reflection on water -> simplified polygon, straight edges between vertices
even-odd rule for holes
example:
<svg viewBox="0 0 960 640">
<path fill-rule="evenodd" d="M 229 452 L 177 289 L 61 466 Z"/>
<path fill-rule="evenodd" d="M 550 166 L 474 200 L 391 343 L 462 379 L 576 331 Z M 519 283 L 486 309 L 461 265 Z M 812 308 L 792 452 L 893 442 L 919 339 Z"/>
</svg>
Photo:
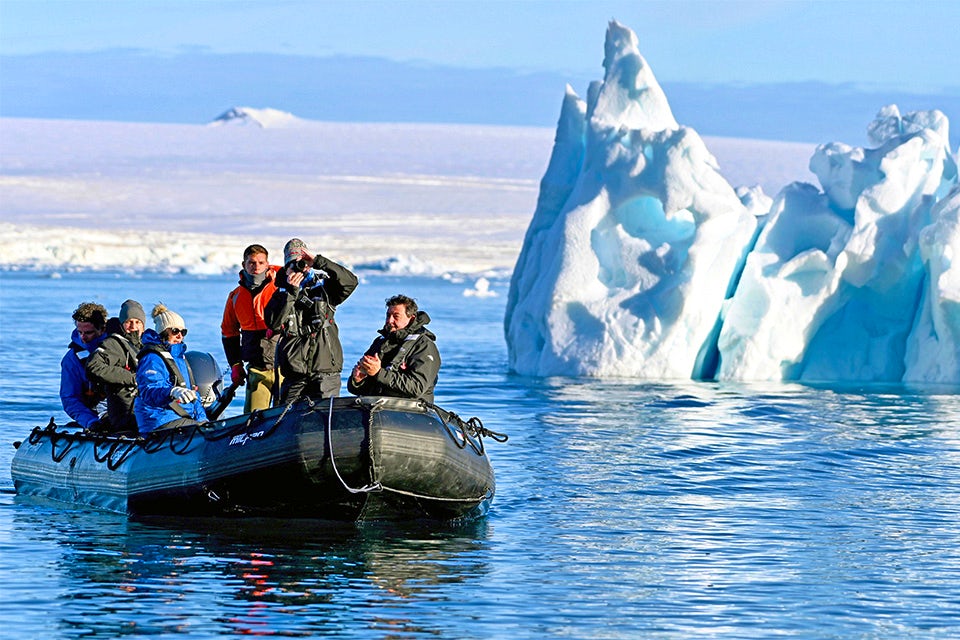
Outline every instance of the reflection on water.
<svg viewBox="0 0 960 640">
<path fill-rule="evenodd" d="M 248 635 L 423 638 L 658 637 L 957 637 L 960 633 L 960 401 L 957 389 L 855 388 L 519 378 L 507 374 L 502 332 L 503 297 L 462 302 L 461 285 L 440 280 L 367 281 L 338 313 L 347 354 L 364 350 L 382 318 L 382 300 L 400 290 L 416 295 L 433 318 L 444 362 L 438 393 L 439 404 L 511 436 L 507 444 L 486 443 L 497 477 L 497 494 L 487 518 L 460 526 L 351 524 L 269 520 L 143 521 L 0 495 L 0 572 L 4 577 L 0 625 L 17 637 L 100 637 L 174 635 L 203 638 Z M 43 282 L 23 276 L 12 289 L 4 279 L 0 371 L 15 376 L 0 406 L 0 444 L 19 439 L 58 411 L 55 395 L 60 348 L 50 349 L 50 336 L 69 333 L 48 307 L 54 299 L 67 318 L 83 286 L 115 302 L 131 296 L 125 279 Z M 144 301 L 168 297 L 175 281 L 178 313 L 204 319 L 204 302 L 224 296 L 231 283 L 184 278 L 143 280 Z M 193 344 L 219 354 L 218 316 L 191 328 Z M 32 358 L 7 338 L 6 326 L 32 327 L 21 336 Z M 0 464 L 8 471 L 13 448 L 0 445 Z M 34 295 L 38 288 L 51 292 L 50 301 Z"/>
<path fill-rule="evenodd" d="M 839 635 L 872 616 L 903 616 L 934 633 L 957 628 L 958 588 L 951 586 L 951 605 L 931 596 L 960 568 L 960 557 L 952 546 L 958 535 L 960 468 L 957 464 L 960 398 L 952 395 L 850 393 L 796 386 L 666 385 L 602 381 L 544 380 L 527 392 L 532 405 L 542 410 L 534 415 L 535 431 L 525 430 L 515 445 L 525 449 L 524 471 L 535 500 L 497 506 L 525 512 L 511 517 L 547 522 L 541 539 L 551 561 L 575 558 L 578 601 L 617 602 L 623 629 L 655 629 L 685 637 L 728 625 L 734 635 L 752 627 L 769 630 L 772 610 L 780 630 L 816 629 Z"/>
<path fill-rule="evenodd" d="M 503 375 L 482 390 L 487 397 L 511 398 L 492 405 L 484 420 L 511 433 L 509 443 L 489 449 L 499 480 L 490 516 L 461 526 L 342 525 L 304 521 L 245 520 L 141 521 L 5 497 L 0 515 L 0 569 L 16 576 L 5 584 L 9 607 L 33 630 L 101 637 L 173 633 L 202 637 L 247 634 L 440 637 L 630 637 L 639 632 L 664 637 L 783 634 L 820 637 L 885 636 L 889 626 L 909 636 L 952 637 L 960 619 L 959 554 L 956 543 L 960 533 L 959 396 L 906 394 L 890 397 L 790 386 L 673 385 L 551 379 L 532 382 Z"/>
<path fill-rule="evenodd" d="M 362 623 L 371 630 L 426 631 L 418 621 L 390 611 L 411 601 L 420 606 L 449 601 L 451 588 L 468 589 L 487 572 L 485 554 L 487 523 L 483 520 L 456 525 L 363 525 L 291 520 L 229 520 L 129 521 L 125 518 L 83 510 L 59 509 L 48 503 L 23 500 L 24 508 L 15 510 L 10 534 L 26 547 L 46 548 L 53 559 L 44 574 L 60 591 L 46 611 L 44 627 L 87 637 L 108 637 L 170 633 L 308 636 Z M 22 585 L 9 593 L 43 585 Z"/>
</svg>

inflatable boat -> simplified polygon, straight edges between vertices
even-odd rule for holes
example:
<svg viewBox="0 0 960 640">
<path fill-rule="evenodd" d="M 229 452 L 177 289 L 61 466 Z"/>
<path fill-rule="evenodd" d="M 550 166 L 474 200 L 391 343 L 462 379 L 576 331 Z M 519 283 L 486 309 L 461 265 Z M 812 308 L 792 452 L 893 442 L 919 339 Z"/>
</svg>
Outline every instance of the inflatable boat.
<svg viewBox="0 0 960 640">
<path fill-rule="evenodd" d="M 17 448 L 10 470 L 17 495 L 39 497 L 138 516 L 240 516 L 314 518 L 333 520 L 456 519 L 485 514 L 495 493 L 494 473 L 484 447 L 484 436 L 504 441 L 507 437 L 485 429 L 477 418 L 465 420 L 438 407 L 419 401 L 382 397 L 361 397 L 306 401 L 188 427 L 162 429 L 140 436 L 98 435 L 53 424 L 35 428 Z"/>
</svg>

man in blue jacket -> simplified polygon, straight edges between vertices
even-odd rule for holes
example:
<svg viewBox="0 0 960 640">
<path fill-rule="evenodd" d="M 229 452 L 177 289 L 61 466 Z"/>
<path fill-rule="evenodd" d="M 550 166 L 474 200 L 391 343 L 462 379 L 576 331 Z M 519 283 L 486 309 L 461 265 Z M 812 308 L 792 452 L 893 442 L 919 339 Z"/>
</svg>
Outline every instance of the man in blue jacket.
<svg viewBox="0 0 960 640">
<path fill-rule="evenodd" d="M 108 315 L 104 306 L 91 302 L 82 302 L 72 314 L 75 325 L 68 351 L 61 360 L 60 398 L 64 411 L 78 424 L 85 429 L 95 429 L 101 424 L 97 406 L 105 399 L 104 392 L 92 383 L 86 374 L 86 363 L 91 354 L 97 349 L 107 336 L 105 329 Z"/>
</svg>

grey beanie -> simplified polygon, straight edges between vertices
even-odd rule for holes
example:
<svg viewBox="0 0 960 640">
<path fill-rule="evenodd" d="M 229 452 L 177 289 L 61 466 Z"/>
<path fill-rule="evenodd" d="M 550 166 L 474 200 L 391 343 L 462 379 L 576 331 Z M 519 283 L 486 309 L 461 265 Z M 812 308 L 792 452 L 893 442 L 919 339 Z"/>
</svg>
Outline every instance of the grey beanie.
<svg viewBox="0 0 960 640">
<path fill-rule="evenodd" d="M 121 323 L 123 323 L 131 319 L 137 319 L 146 325 L 146 318 L 144 310 L 140 303 L 129 298 L 122 303 L 119 314 L 119 319 Z"/>
<path fill-rule="evenodd" d="M 307 250 L 306 244 L 300 238 L 294 238 L 289 240 L 284 247 L 284 265 L 288 265 L 292 261 L 298 260 L 306 254 Z"/>
</svg>

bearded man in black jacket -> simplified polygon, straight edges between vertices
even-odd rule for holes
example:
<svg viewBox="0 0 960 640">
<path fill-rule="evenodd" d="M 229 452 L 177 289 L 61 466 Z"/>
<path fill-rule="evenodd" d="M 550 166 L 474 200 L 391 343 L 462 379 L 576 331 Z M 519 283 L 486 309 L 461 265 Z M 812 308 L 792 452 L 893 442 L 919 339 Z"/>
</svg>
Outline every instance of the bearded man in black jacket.
<svg viewBox="0 0 960 640">
<path fill-rule="evenodd" d="M 441 363 L 439 352 L 435 343 L 436 336 L 424 326 L 430 322 L 429 315 L 418 308 L 415 300 L 403 295 L 396 295 L 385 301 L 387 307 L 385 324 L 374 341 L 354 368 L 348 381 L 348 390 L 356 395 L 376 395 L 426 400 L 432 404 L 434 400 L 434 391 Z"/>
</svg>

